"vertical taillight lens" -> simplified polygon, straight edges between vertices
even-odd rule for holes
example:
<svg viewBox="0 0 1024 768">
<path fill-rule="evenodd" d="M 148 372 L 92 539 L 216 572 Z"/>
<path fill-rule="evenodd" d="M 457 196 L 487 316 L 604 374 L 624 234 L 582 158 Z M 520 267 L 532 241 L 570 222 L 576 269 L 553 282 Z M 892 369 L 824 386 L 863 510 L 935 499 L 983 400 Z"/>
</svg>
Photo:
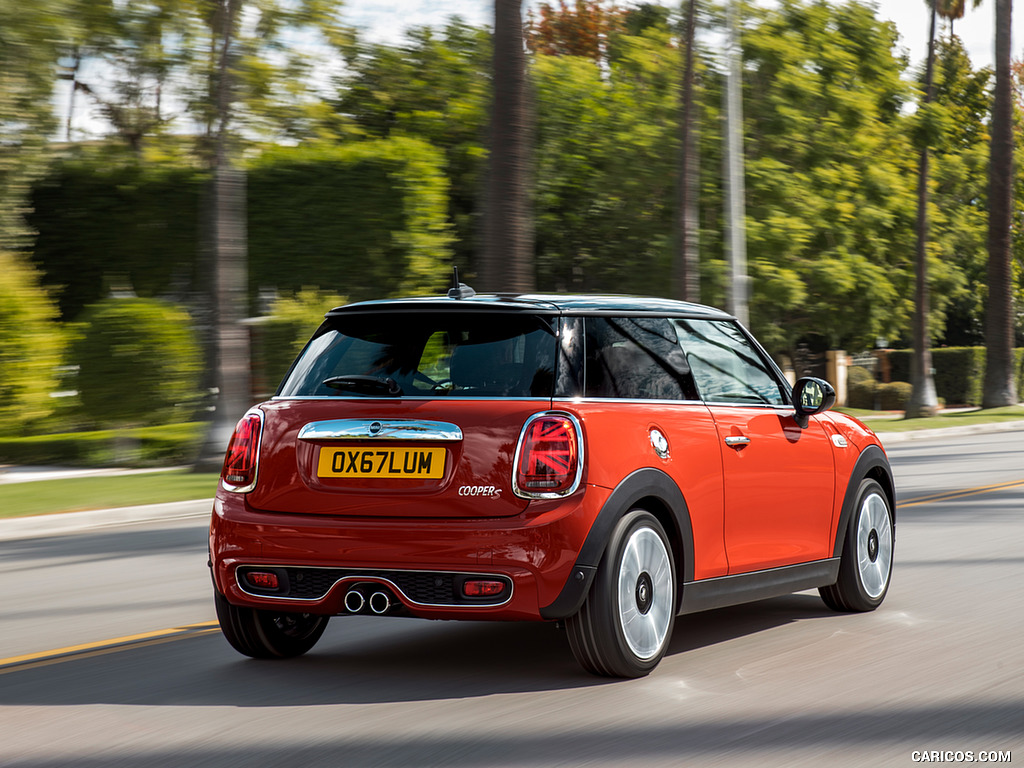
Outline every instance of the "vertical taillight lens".
<svg viewBox="0 0 1024 768">
<path fill-rule="evenodd" d="M 526 423 L 520 437 L 514 470 L 514 489 L 517 495 L 527 498 L 549 498 L 567 495 L 576 490 L 580 480 L 582 461 L 581 431 L 577 421 L 571 415 L 558 413 L 537 414 Z"/>
<path fill-rule="evenodd" d="M 262 416 L 261 411 L 253 411 L 246 414 L 237 424 L 228 446 L 221 474 L 222 483 L 227 490 L 241 493 L 251 491 L 256 484 L 259 444 L 261 434 Z"/>
</svg>

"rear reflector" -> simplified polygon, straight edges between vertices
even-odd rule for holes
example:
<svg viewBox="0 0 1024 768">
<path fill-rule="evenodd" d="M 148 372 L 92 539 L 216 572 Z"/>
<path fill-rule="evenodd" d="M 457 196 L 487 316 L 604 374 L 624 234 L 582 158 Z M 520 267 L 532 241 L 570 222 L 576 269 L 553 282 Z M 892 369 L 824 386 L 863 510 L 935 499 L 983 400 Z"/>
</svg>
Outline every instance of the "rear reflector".
<svg viewBox="0 0 1024 768">
<path fill-rule="evenodd" d="M 495 580 L 483 580 L 471 579 L 465 581 L 463 585 L 463 592 L 466 597 L 489 597 L 499 595 L 505 590 L 505 583 Z"/>
<path fill-rule="evenodd" d="M 246 574 L 246 579 L 255 587 L 263 589 L 274 590 L 278 589 L 279 585 L 278 576 L 272 572 L 251 571 Z"/>
<path fill-rule="evenodd" d="M 223 485 L 227 490 L 240 493 L 250 491 L 255 487 L 258 462 L 258 454 L 262 421 L 262 411 L 255 410 L 246 414 L 237 424 L 228 446 L 221 474 Z"/>
<path fill-rule="evenodd" d="M 568 414 L 554 413 L 543 413 L 532 417 L 523 428 L 517 453 L 514 471 L 514 489 L 517 495 L 527 498 L 548 498 L 567 495 L 578 487 L 581 473 L 581 435 L 579 426 L 575 419 Z"/>
</svg>

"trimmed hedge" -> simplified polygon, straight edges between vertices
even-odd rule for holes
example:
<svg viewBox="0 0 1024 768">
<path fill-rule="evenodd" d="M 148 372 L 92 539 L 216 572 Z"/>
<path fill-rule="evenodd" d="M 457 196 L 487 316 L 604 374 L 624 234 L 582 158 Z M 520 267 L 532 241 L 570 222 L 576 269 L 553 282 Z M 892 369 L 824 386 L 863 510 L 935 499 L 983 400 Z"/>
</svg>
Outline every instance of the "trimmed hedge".
<svg viewBox="0 0 1024 768">
<path fill-rule="evenodd" d="M 940 347 L 932 350 L 933 367 L 935 371 L 934 378 L 937 396 L 948 405 L 981 405 L 985 371 L 986 351 L 984 347 Z M 892 381 L 909 382 L 913 350 L 888 350 L 886 354 L 890 365 L 890 377 Z M 1015 349 L 1014 353 L 1018 398 L 1024 399 L 1024 349 Z"/>
<path fill-rule="evenodd" d="M 92 467 L 120 466 L 135 467 L 186 465 L 194 461 L 206 428 L 202 421 L 156 427 L 147 427 L 125 430 L 109 430 L 0 439 L 0 462 L 25 465 L 50 465 Z"/>
<path fill-rule="evenodd" d="M 912 391 L 912 385 L 906 382 L 901 382 L 897 381 L 878 385 L 877 393 L 880 410 L 888 411 L 905 410 L 907 402 L 909 401 Z"/>
<path fill-rule="evenodd" d="M 870 410 L 875 408 L 877 383 L 872 373 L 865 368 L 858 366 L 852 366 L 847 373 L 847 405 L 852 408 L 865 409 Z"/>
<path fill-rule="evenodd" d="M 190 316 L 179 307 L 157 299 L 105 299 L 85 309 L 81 335 L 73 342 L 69 360 L 80 368 L 74 380 L 84 412 L 100 426 L 149 425 L 188 421 L 194 414 L 200 398 L 201 351 L 192 329 Z"/>
<path fill-rule="evenodd" d="M 426 143 L 405 136 L 328 146 L 272 147 L 251 160 L 246 172 L 248 273 L 250 304 L 254 308 L 260 289 L 272 287 L 288 294 L 312 283 L 355 300 L 440 291 L 448 280 L 453 234 L 447 217 L 448 189 L 443 153 Z M 202 212 L 210 209 L 207 172 L 187 166 L 145 165 L 108 151 L 94 154 L 83 151 L 80 156 L 55 165 L 51 175 L 34 188 L 29 223 L 38 232 L 33 257 L 57 299 L 63 320 L 76 320 L 85 307 L 107 296 L 112 286 L 130 286 L 138 296 L 192 301 L 208 292 L 210 276 L 201 252 Z"/>
</svg>

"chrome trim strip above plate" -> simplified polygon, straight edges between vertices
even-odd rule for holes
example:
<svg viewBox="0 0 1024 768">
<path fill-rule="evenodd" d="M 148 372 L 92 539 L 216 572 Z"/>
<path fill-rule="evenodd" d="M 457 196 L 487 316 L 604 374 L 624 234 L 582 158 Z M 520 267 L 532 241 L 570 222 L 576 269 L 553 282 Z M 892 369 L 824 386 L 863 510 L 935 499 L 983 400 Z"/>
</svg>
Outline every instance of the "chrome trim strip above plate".
<svg viewBox="0 0 1024 768">
<path fill-rule="evenodd" d="M 297 439 L 309 441 L 328 440 L 365 440 L 438 441 L 460 441 L 464 438 L 461 429 L 456 425 L 448 422 L 398 419 L 388 420 L 364 419 L 339 419 L 314 422 L 302 426 Z"/>
</svg>

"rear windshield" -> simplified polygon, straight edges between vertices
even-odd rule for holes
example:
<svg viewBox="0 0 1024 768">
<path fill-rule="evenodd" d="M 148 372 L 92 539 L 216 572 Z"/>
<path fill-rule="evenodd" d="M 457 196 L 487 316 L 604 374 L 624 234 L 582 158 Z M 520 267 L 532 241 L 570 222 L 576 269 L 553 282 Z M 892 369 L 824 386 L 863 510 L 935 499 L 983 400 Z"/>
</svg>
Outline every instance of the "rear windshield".
<svg viewBox="0 0 1024 768">
<path fill-rule="evenodd" d="M 462 312 L 454 313 L 365 314 L 330 318 L 304 349 L 278 391 L 279 397 L 317 396 L 552 397 L 556 348 L 555 319 L 536 316 Z"/>
</svg>

